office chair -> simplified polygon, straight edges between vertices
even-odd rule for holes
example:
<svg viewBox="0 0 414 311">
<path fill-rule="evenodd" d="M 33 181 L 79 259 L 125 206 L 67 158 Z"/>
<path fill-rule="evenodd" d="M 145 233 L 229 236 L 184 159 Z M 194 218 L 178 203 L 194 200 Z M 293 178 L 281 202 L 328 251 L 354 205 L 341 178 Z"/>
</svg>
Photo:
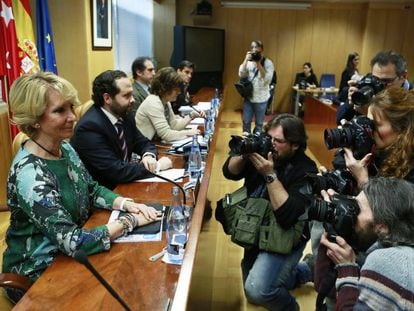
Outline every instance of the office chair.
<svg viewBox="0 0 414 311">
<path fill-rule="evenodd" d="M 335 87 L 335 74 L 322 74 L 320 80 L 320 86 L 322 89 L 326 88 Z M 328 99 L 332 101 L 333 101 L 336 96 L 336 94 L 330 93 L 332 94 L 327 94 L 321 93 L 323 94 L 319 97 L 322 99 Z"/>
</svg>

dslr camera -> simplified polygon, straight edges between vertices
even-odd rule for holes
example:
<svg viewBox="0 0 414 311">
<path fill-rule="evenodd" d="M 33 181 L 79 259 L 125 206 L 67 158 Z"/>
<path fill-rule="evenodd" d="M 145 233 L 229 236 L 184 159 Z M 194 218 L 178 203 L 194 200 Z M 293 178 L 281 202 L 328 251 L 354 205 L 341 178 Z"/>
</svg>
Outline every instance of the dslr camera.
<svg viewBox="0 0 414 311">
<path fill-rule="evenodd" d="M 265 133 L 260 133 L 256 134 L 251 134 L 246 137 L 244 137 L 233 135 L 229 143 L 229 147 L 233 154 L 241 155 L 248 154 L 256 152 L 266 158 L 267 158 L 268 152 L 272 150 L 272 140 L 270 136 Z"/>
<path fill-rule="evenodd" d="M 328 239 L 332 242 L 336 242 L 336 236 L 342 236 L 352 247 L 356 247 L 357 243 L 357 239 L 355 231 L 355 226 L 357 222 L 357 217 L 360 212 L 359 206 L 357 202 L 353 197 L 341 195 L 336 195 L 331 198 L 331 202 L 328 202 L 322 199 L 313 200 L 307 211 L 309 220 L 316 220 L 324 223 L 324 227 L 328 234 Z"/>
<path fill-rule="evenodd" d="M 347 147 L 352 149 L 354 157 L 358 160 L 361 159 L 367 154 L 375 150 L 375 142 L 373 138 L 373 132 L 374 126 L 373 121 L 365 116 L 357 116 L 342 126 L 342 128 L 325 129 L 324 134 L 324 141 L 327 148 L 329 149 Z"/>
<path fill-rule="evenodd" d="M 259 52 L 252 52 L 250 53 L 251 57 L 251 61 L 255 61 L 256 62 L 261 60 L 261 53 Z"/>
<path fill-rule="evenodd" d="M 378 78 L 370 74 L 368 74 L 358 81 L 356 86 L 358 89 L 351 95 L 352 103 L 358 106 L 362 106 L 367 104 L 372 98 L 375 95 L 384 89 L 386 85 Z"/>
<path fill-rule="evenodd" d="M 307 183 L 306 187 L 307 187 L 306 193 L 311 193 L 316 194 L 320 196 L 321 190 L 325 190 L 332 189 L 340 194 L 353 195 L 357 193 L 358 187 L 357 183 L 350 172 L 344 169 L 334 169 L 320 175 L 314 174 L 307 174 Z"/>
</svg>

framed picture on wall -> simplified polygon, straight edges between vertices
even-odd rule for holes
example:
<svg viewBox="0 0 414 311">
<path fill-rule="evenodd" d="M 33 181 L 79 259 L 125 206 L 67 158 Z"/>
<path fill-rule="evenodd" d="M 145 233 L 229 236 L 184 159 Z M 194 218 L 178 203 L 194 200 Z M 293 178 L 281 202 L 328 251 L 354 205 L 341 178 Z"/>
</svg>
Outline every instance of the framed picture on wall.
<svg viewBox="0 0 414 311">
<path fill-rule="evenodd" d="M 91 0 L 92 16 L 92 49 L 112 49 L 112 13 L 111 0 Z"/>
</svg>

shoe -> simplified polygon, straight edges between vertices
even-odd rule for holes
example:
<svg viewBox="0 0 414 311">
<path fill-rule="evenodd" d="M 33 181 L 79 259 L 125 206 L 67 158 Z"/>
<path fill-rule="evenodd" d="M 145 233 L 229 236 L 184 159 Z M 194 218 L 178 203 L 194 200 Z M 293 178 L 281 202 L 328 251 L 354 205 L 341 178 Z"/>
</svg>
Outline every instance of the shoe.
<svg viewBox="0 0 414 311">
<path fill-rule="evenodd" d="M 304 263 L 308 266 L 311 273 L 311 280 L 313 283 L 314 279 L 314 274 L 315 258 L 313 254 L 310 253 L 305 255 L 302 261 Z"/>
</svg>

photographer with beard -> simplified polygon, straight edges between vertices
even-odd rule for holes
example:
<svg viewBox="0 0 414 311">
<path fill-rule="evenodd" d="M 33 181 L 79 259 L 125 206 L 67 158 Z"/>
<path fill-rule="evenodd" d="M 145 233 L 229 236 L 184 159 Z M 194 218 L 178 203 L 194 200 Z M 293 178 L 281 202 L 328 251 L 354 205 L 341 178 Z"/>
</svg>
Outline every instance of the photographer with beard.
<svg viewBox="0 0 414 311">
<path fill-rule="evenodd" d="M 269 121 L 265 126 L 265 132 L 272 138 L 272 151 L 268 153 L 266 158 L 257 153 L 237 155 L 232 152 L 223 167 L 223 173 L 226 178 L 233 180 L 245 179 L 248 197 L 264 198 L 270 201 L 278 223 L 285 231 L 295 225 L 309 203 L 309 198 L 299 191 L 305 184 L 305 174 L 310 173 L 316 173 L 317 169 L 315 164 L 305 153 L 307 138 L 302 120 L 294 115 L 286 114 L 281 114 Z M 294 246 L 289 254 L 272 253 L 260 250 L 256 247 L 249 249 L 245 248 L 241 264 L 245 294 L 250 303 L 261 305 L 272 310 L 294 310 L 299 308 L 295 299 L 288 291 L 294 287 L 295 278 L 290 274 L 300 258 L 309 236 L 309 231 L 307 223 L 304 227 L 300 241 Z"/>
<path fill-rule="evenodd" d="M 337 297 L 336 310 L 414 310 L 414 234 L 414 188 L 413 184 L 400 179 L 379 177 L 370 179 L 363 187 L 356 199 L 360 208 L 355 227 L 355 231 L 359 244 L 363 247 L 369 245 L 366 259 L 361 268 L 356 262 L 356 254 L 350 245 L 341 237 L 337 236 L 335 243 L 328 240 L 325 233 L 322 237 L 318 260 L 329 259 L 335 264 L 338 275 L 336 282 Z M 327 192 L 323 191 L 324 200 L 329 201 L 329 196 Z"/>
</svg>

